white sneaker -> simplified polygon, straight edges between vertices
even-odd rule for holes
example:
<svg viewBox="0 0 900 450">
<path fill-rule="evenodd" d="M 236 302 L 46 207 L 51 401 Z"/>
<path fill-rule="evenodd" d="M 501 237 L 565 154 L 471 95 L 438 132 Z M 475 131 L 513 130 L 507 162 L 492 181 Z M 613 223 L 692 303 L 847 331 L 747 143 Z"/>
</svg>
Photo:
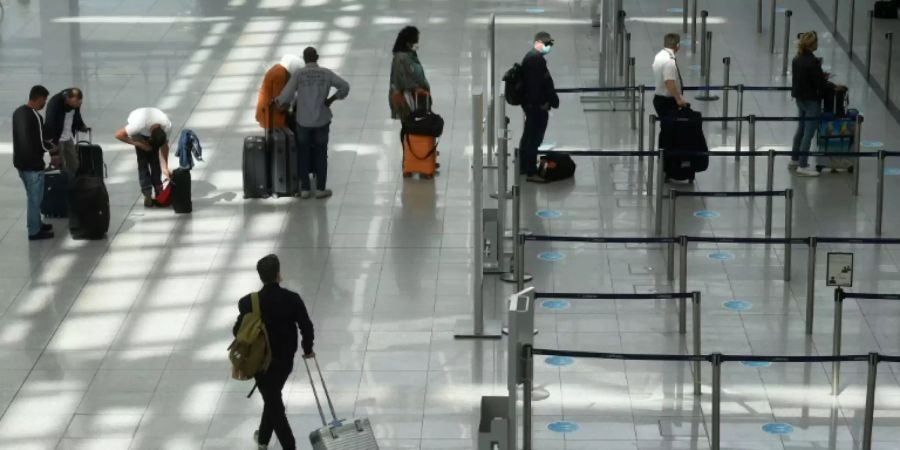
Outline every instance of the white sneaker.
<svg viewBox="0 0 900 450">
<path fill-rule="evenodd" d="M 332 196 L 332 191 L 329 189 L 325 189 L 323 190 L 317 191 L 315 197 L 318 199 L 323 199 Z"/>
<path fill-rule="evenodd" d="M 817 177 L 820 175 L 819 172 L 812 168 L 806 167 L 801 167 L 797 168 L 796 173 L 798 176 L 809 177 Z"/>
<path fill-rule="evenodd" d="M 799 168 L 799 161 L 795 160 L 791 160 L 788 164 L 788 166 L 786 166 L 790 169 L 796 169 L 798 166 Z"/>
<path fill-rule="evenodd" d="M 311 196 L 311 192 L 308 190 L 304 190 L 300 192 L 300 197 L 303 199 L 309 199 Z"/>
</svg>

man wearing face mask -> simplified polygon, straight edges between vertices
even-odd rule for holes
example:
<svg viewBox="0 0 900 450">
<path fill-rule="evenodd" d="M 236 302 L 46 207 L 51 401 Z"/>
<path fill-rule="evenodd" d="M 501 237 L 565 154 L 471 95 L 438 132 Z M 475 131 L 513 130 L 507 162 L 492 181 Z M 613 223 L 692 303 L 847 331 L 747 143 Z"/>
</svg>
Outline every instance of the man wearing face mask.
<svg viewBox="0 0 900 450">
<path fill-rule="evenodd" d="M 549 118 L 550 108 L 559 108 L 559 99 L 555 91 L 554 82 L 547 66 L 546 55 L 550 53 L 554 42 L 549 33 L 543 31 L 536 34 L 532 48 L 525 56 L 521 64 L 521 69 L 523 86 L 522 97 L 522 106 L 525 116 L 522 136 L 519 145 L 519 173 L 526 175 L 528 182 L 542 182 L 546 181 L 537 173 L 537 151 L 543 141 Z"/>
</svg>

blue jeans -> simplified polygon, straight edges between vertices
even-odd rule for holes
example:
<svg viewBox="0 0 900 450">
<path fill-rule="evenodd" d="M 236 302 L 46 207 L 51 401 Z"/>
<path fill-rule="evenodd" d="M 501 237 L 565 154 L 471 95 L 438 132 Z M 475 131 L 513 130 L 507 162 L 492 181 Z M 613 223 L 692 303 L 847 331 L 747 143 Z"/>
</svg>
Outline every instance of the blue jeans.
<svg viewBox="0 0 900 450">
<path fill-rule="evenodd" d="M 793 141 L 791 160 L 799 162 L 799 166 L 803 168 L 808 167 L 808 156 L 813 138 L 818 130 L 819 120 L 800 120 Z M 797 100 L 798 112 L 798 116 L 802 119 L 821 116 L 822 112 L 821 105 L 821 101 L 807 101 Z"/>
<path fill-rule="evenodd" d="M 44 179 L 45 175 L 43 171 L 19 171 L 20 178 L 22 179 L 26 191 L 27 199 L 27 227 L 29 236 L 32 236 L 40 232 L 42 226 L 41 209 L 41 205 L 44 194 Z"/>
<path fill-rule="evenodd" d="M 330 123 L 320 127 L 310 127 L 296 126 L 296 135 L 298 150 L 298 162 L 301 191 L 310 191 L 310 172 L 314 173 L 316 177 L 316 188 L 320 191 L 326 189 L 327 173 L 327 150 L 330 127 Z"/>
</svg>

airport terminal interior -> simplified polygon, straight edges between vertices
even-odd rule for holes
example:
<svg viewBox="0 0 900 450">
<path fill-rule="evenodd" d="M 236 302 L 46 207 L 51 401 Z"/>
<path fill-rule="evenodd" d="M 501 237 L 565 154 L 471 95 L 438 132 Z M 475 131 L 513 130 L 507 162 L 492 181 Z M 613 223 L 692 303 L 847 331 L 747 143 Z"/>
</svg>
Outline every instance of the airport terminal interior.
<svg viewBox="0 0 900 450">
<path fill-rule="evenodd" d="M 271 252 L 281 258 L 282 286 L 300 293 L 315 326 L 315 351 L 339 419 L 368 418 L 379 449 L 813 450 L 896 449 L 900 446 L 900 306 L 899 208 L 900 152 L 900 45 L 891 45 L 900 21 L 870 17 L 874 0 L 35 0 L 0 0 L 0 425 L 0 449 L 253 449 L 264 403 L 258 393 L 246 398 L 254 382 L 233 380 L 228 354 L 240 298 L 261 288 L 256 262 Z M 55 238 L 30 242 L 26 230 L 26 193 L 13 162 L 12 115 L 38 83 L 54 94 L 73 85 L 84 92 L 82 115 L 104 155 L 111 224 L 104 240 L 72 239 L 66 218 L 47 218 Z M 350 96 L 334 104 L 328 149 L 330 198 L 243 198 L 242 162 L 245 137 L 264 135 L 254 115 L 263 75 L 286 54 L 300 55 L 307 46 L 318 48 L 319 63 L 350 82 Z M 849 107 L 858 110 L 852 171 L 824 171 L 817 177 L 800 177 L 788 166 L 798 110 L 789 88 L 798 34 L 815 30 L 823 69 L 848 89 Z M 575 153 L 575 177 L 550 183 L 518 181 L 514 155 L 524 125 L 522 108 L 503 104 L 501 76 L 531 48 L 539 30 L 553 35 L 553 51 L 545 57 L 561 101 L 551 114 L 541 150 Z M 678 63 L 685 86 L 709 86 L 714 100 L 698 100 L 706 91 L 685 91 L 686 100 L 707 119 L 702 126 L 712 156 L 694 183 L 659 182 L 660 161 L 655 143 L 653 62 L 667 33 L 681 33 Z M 192 128 L 203 145 L 203 159 L 191 170 L 193 213 L 143 205 L 133 148 L 113 137 L 133 109 L 158 107 L 171 118 L 173 154 L 178 131 Z M 392 120 L 388 100 L 393 44 L 399 30 L 411 24 L 420 30 L 419 58 L 430 83 L 434 111 L 445 119 L 435 178 L 404 177 L 399 121 Z M 309 434 L 323 426 L 300 354 L 282 394 L 299 449 L 311 449 Z M 520 197 L 489 195 L 504 187 L 497 166 L 509 168 L 505 189 L 516 185 Z M 483 302 L 484 330 L 472 323 L 478 299 Z M 498 411 L 482 408 L 482 397 L 501 397 Z M 700 298 L 680 301 L 663 294 L 697 291 Z M 517 285 L 518 277 L 535 290 L 516 297 Z M 510 326 L 510 336 L 493 336 L 496 324 Z M 496 210 L 508 237 L 498 242 Z M 775 153 L 735 157 L 734 149 Z M 836 283 L 848 298 L 835 302 Z M 531 316 L 536 334 L 522 331 Z M 283 448 L 273 435 L 269 449 Z"/>
</svg>

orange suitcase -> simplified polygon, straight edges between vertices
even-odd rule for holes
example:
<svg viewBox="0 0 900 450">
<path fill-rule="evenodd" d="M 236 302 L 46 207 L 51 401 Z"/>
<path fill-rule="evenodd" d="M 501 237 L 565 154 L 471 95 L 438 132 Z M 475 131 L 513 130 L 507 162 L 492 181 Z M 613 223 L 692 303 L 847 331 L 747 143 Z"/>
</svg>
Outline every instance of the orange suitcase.
<svg viewBox="0 0 900 450">
<path fill-rule="evenodd" d="M 431 136 L 415 135 L 408 134 L 404 136 L 403 149 L 403 177 L 409 177 L 416 173 L 428 178 L 433 177 L 436 171 L 437 153 L 437 138 Z"/>
</svg>

